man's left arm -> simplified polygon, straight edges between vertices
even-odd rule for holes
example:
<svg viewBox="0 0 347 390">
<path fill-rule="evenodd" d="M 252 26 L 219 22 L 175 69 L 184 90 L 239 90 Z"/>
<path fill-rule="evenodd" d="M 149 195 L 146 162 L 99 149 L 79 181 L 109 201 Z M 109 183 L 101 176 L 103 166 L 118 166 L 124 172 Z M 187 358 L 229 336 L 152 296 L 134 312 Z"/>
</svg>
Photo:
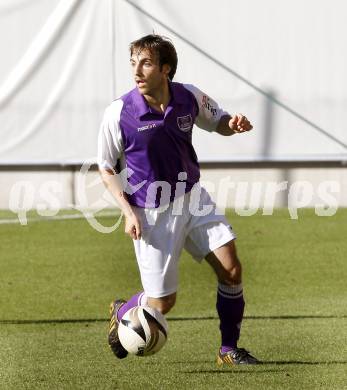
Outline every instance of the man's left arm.
<svg viewBox="0 0 347 390">
<path fill-rule="evenodd" d="M 220 119 L 215 131 L 220 134 L 224 136 L 228 136 L 239 133 L 250 131 L 253 127 L 247 117 L 240 113 L 232 116 L 228 115 L 223 115 Z"/>
</svg>

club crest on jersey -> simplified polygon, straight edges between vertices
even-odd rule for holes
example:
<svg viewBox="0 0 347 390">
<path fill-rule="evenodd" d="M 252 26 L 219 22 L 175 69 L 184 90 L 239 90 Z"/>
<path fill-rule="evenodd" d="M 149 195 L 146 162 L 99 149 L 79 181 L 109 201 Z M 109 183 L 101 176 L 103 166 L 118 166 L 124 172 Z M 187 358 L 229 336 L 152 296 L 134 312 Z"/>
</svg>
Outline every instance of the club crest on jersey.
<svg viewBox="0 0 347 390">
<path fill-rule="evenodd" d="M 193 120 L 191 114 L 188 114 L 188 115 L 177 117 L 177 122 L 178 126 L 181 131 L 187 132 L 191 130 L 193 124 Z"/>
</svg>

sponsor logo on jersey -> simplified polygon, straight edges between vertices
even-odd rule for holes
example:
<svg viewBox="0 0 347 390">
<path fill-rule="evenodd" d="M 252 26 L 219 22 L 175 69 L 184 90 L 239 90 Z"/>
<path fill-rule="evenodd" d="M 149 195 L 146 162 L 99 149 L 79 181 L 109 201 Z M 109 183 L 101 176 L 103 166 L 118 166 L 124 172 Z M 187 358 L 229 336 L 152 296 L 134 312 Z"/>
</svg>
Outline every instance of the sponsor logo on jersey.
<svg viewBox="0 0 347 390">
<path fill-rule="evenodd" d="M 217 114 L 217 109 L 211 104 L 209 96 L 203 95 L 202 100 L 202 106 L 212 113 L 213 116 L 216 116 Z"/>
<path fill-rule="evenodd" d="M 191 114 L 188 114 L 188 115 L 177 117 L 177 122 L 178 126 L 181 131 L 187 132 L 191 130 L 193 124 L 193 120 Z"/>
<path fill-rule="evenodd" d="M 139 132 L 155 128 L 157 126 L 155 125 L 157 124 L 154 123 L 150 124 L 140 127 L 137 129 L 138 131 Z"/>
</svg>

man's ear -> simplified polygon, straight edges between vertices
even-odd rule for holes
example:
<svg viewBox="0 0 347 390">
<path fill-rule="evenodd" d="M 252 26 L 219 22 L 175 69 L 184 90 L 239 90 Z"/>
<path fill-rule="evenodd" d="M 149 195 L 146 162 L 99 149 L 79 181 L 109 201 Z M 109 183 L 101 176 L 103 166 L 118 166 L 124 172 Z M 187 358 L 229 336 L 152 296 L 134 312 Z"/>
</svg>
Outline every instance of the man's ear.
<svg viewBox="0 0 347 390">
<path fill-rule="evenodd" d="M 167 77 L 168 77 L 169 74 L 171 70 L 171 66 L 168 64 L 163 64 L 162 68 L 163 74 L 164 72 Z"/>
</svg>

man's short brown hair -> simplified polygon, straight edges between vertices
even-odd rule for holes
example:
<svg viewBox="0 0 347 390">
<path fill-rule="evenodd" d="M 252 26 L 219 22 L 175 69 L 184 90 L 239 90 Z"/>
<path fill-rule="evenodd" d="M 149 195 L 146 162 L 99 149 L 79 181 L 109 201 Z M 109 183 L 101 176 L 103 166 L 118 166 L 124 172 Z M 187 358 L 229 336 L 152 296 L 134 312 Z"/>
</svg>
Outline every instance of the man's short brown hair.
<svg viewBox="0 0 347 390">
<path fill-rule="evenodd" d="M 177 53 L 175 48 L 172 42 L 166 37 L 154 34 L 150 34 L 130 43 L 130 53 L 132 56 L 134 52 L 140 52 L 145 49 L 150 51 L 152 54 L 156 55 L 159 61 L 160 70 L 164 64 L 168 64 L 171 68 L 168 77 L 172 80 L 176 72 L 178 60 Z"/>
</svg>

